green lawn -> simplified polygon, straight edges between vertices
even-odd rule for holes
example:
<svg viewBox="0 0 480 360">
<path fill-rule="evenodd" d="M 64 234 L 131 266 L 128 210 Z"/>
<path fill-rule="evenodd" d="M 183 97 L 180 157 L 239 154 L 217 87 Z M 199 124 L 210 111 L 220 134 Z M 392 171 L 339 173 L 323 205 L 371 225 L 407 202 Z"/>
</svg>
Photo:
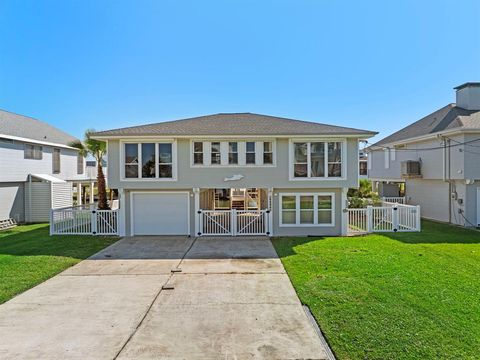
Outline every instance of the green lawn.
<svg viewBox="0 0 480 360">
<path fill-rule="evenodd" d="M 10 230 L 0 232 L 0 304 L 16 295 L 42 282 L 95 253 L 118 240 L 118 237 L 68 236 L 49 236 L 49 224 L 36 224 L 16 227 Z"/>
<path fill-rule="evenodd" d="M 424 221 L 422 233 L 401 233 L 377 234 L 360 237 L 314 238 L 279 238 L 272 240 L 302 302 L 309 306 L 338 359 L 480 359 L 480 232 Z"/>
</svg>

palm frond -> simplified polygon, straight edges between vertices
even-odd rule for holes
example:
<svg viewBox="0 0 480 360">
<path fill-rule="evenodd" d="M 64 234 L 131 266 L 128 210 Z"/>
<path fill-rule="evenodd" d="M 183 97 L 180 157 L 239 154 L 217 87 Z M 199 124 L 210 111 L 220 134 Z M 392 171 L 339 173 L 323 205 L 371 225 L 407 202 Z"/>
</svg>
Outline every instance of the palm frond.
<svg viewBox="0 0 480 360">
<path fill-rule="evenodd" d="M 88 155 L 88 151 L 85 146 L 81 141 L 77 140 L 70 142 L 68 145 L 79 150 L 79 154 L 85 157 Z"/>
</svg>

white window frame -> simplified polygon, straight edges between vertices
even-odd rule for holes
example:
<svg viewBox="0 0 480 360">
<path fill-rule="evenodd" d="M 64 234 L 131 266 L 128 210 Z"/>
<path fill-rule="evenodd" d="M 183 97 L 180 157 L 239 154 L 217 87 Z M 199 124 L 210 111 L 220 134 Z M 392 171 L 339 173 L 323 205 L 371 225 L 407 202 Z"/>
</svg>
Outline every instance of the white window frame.
<svg viewBox="0 0 480 360">
<path fill-rule="evenodd" d="M 177 141 L 174 139 L 148 139 L 137 140 L 133 139 L 129 140 L 120 141 L 120 157 L 119 161 L 120 167 L 121 181 L 125 181 L 129 182 L 134 181 L 148 182 L 155 181 L 168 182 L 177 181 Z M 143 143 L 151 143 L 155 144 L 155 177 L 149 178 L 142 178 L 141 175 L 142 174 L 141 169 L 142 160 L 141 145 Z M 172 144 L 172 178 L 159 178 L 159 149 L 158 144 Z M 138 178 L 125 178 L 125 144 L 137 144 L 138 148 Z"/>
<path fill-rule="evenodd" d="M 289 139 L 289 181 L 316 181 L 320 180 L 325 181 L 332 181 L 347 180 L 347 142 L 345 138 L 310 138 L 306 139 Z M 325 176 L 321 177 L 311 177 L 311 152 L 310 154 L 311 143 L 315 142 L 323 142 L 325 149 L 324 170 Z M 341 170 L 342 176 L 338 177 L 328 176 L 328 143 L 333 143 L 336 142 L 341 142 Z M 307 143 L 307 177 L 294 177 L 295 152 L 295 143 Z"/>
<path fill-rule="evenodd" d="M 59 148 L 53 148 L 52 151 L 52 174 L 60 174 L 61 172 L 61 149 Z M 57 163 L 55 158 L 57 153 L 58 155 L 58 165 Z M 55 167 L 57 164 L 58 166 L 58 169 L 55 168 Z"/>
<path fill-rule="evenodd" d="M 246 165 L 248 165 L 253 166 L 257 164 L 257 143 L 254 141 L 246 141 L 245 144 L 245 159 Z M 253 163 L 247 163 L 247 155 L 253 153 L 254 161 Z M 254 148 L 253 152 L 249 151 L 248 152 L 247 145 L 249 143 L 253 143 Z"/>
<path fill-rule="evenodd" d="M 195 160 L 195 154 L 202 154 L 202 163 L 200 164 L 194 164 L 199 166 L 204 165 L 205 161 L 204 157 L 205 149 L 205 145 L 203 141 L 194 141 L 192 145 L 192 151 L 193 157 L 192 162 L 196 161 Z M 202 145 L 202 150 L 201 152 L 197 151 L 195 151 L 195 143 L 201 143 Z"/>
<path fill-rule="evenodd" d="M 224 167 L 239 168 L 262 167 L 276 167 L 276 143 L 275 139 L 249 138 L 216 138 L 212 139 L 208 139 L 204 140 L 200 139 L 190 139 L 190 168 L 201 168 L 206 167 L 211 168 Z M 221 158 L 221 164 L 211 164 L 210 159 L 211 159 L 211 155 L 210 151 L 212 142 L 220 142 Z M 203 164 L 194 164 L 194 142 L 203 142 L 204 156 L 204 160 Z M 246 142 L 255 142 L 255 164 L 246 164 Z M 270 142 L 272 145 L 272 164 L 263 164 L 263 142 Z M 228 160 L 229 150 L 229 143 L 236 142 L 237 144 L 238 164 L 229 164 Z"/>
<path fill-rule="evenodd" d="M 279 201 L 279 227 L 335 227 L 335 192 L 317 192 L 309 193 L 279 193 L 278 197 Z M 301 224 L 300 221 L 300 196 L 314 196 L 314 224 Z M 332 207 L 331 209 L 332 219 L 331 223 L 327 224 L 323 223 L 318 223 L 318 196 L 331 196 Z M 295 213 L 296 223 L 294 224 L 284 224 L 282 215 L 283 215 L 282 201 L 284 196 L 294 196 L 296 203 Z"/>
<path fill-rule="evenodd" d="M 266 165 L 271 165 L 269 164 L 265 164 L 265 154 L 272 154 L 272 165 L 274 161 L 273 157 L 274 159 L 273 145 L 272 141 L 263 141 L 263 147 L 262 158 L 262 162 Z M 265 151 L 265 143 L 269 143 L 271 147 L 271 151 Z"/>
</svg>

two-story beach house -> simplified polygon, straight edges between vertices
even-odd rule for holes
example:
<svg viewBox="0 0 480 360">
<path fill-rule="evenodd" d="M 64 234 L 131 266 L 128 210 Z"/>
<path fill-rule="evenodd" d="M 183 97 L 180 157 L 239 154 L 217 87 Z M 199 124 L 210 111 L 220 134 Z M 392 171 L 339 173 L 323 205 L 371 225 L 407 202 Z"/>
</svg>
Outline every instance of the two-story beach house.
<svg viewBox="0 0 480 360">
<path fill-rule="evenodd" d="M 119 231 L 121 235 L 228 235 L 263 234 L 279 236 L 284 235 L 338 235 L 346 232 L 346 223 L 342 210 L 347 206 L 346 195 L 348 188 L 358 186 L 359 163 L 358 158 L 359 140 L 375 136 L 374 132 L 317 123 L 249 113 L 225 113 L 133 127 L 97 132 L 94 137 L 108 142 L 109 169 L 108 181 L 111 188 L 118 189 L 120 205 L 119 212 Z"/>
<path fill-rule="evenodd" d="M 404 190 L 407 203 L 415 205 L 421 205 L 423 217 L 466 226 L 480 226 L 480 82 L 470 82 L 456 87 L 456 103 L 449 104 L 389 136 L 369 147 L 368 164 L 368 176 L 373 181 L 381 196 L 399 196 L 399 192 Z"/>
<path fill-rule="evenodd" d="M 79 193 L 78 200 L 82 199 L 81 189 L 88 187 L 93 190 L 94 179 L 89 179 L 85 172 L 85 158 L 78 154 L 78 150 L 67 145 L 76 138 L 44 122 L 25 116 L 6 111 L 0 110 L 0 223 L 12 219 L 18 222 L 48 222 L 50 215 L 50 209 L 63 207 L 72 206 L 72 193 L 74 184 Z"/>
</svg>

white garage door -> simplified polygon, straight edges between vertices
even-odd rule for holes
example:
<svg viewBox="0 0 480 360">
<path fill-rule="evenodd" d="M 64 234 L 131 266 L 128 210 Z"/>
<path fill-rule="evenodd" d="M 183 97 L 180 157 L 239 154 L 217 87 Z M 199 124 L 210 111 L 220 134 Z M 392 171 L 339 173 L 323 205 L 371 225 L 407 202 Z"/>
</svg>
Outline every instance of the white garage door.
<svg viewBox="0 0 480 360">
<path fill-rule="evenodd" d="M 189 197 L 188 193 L 145 193 L 132 193 L 132 233 L 135 235 L 189 235 Z"/>
</svg>

